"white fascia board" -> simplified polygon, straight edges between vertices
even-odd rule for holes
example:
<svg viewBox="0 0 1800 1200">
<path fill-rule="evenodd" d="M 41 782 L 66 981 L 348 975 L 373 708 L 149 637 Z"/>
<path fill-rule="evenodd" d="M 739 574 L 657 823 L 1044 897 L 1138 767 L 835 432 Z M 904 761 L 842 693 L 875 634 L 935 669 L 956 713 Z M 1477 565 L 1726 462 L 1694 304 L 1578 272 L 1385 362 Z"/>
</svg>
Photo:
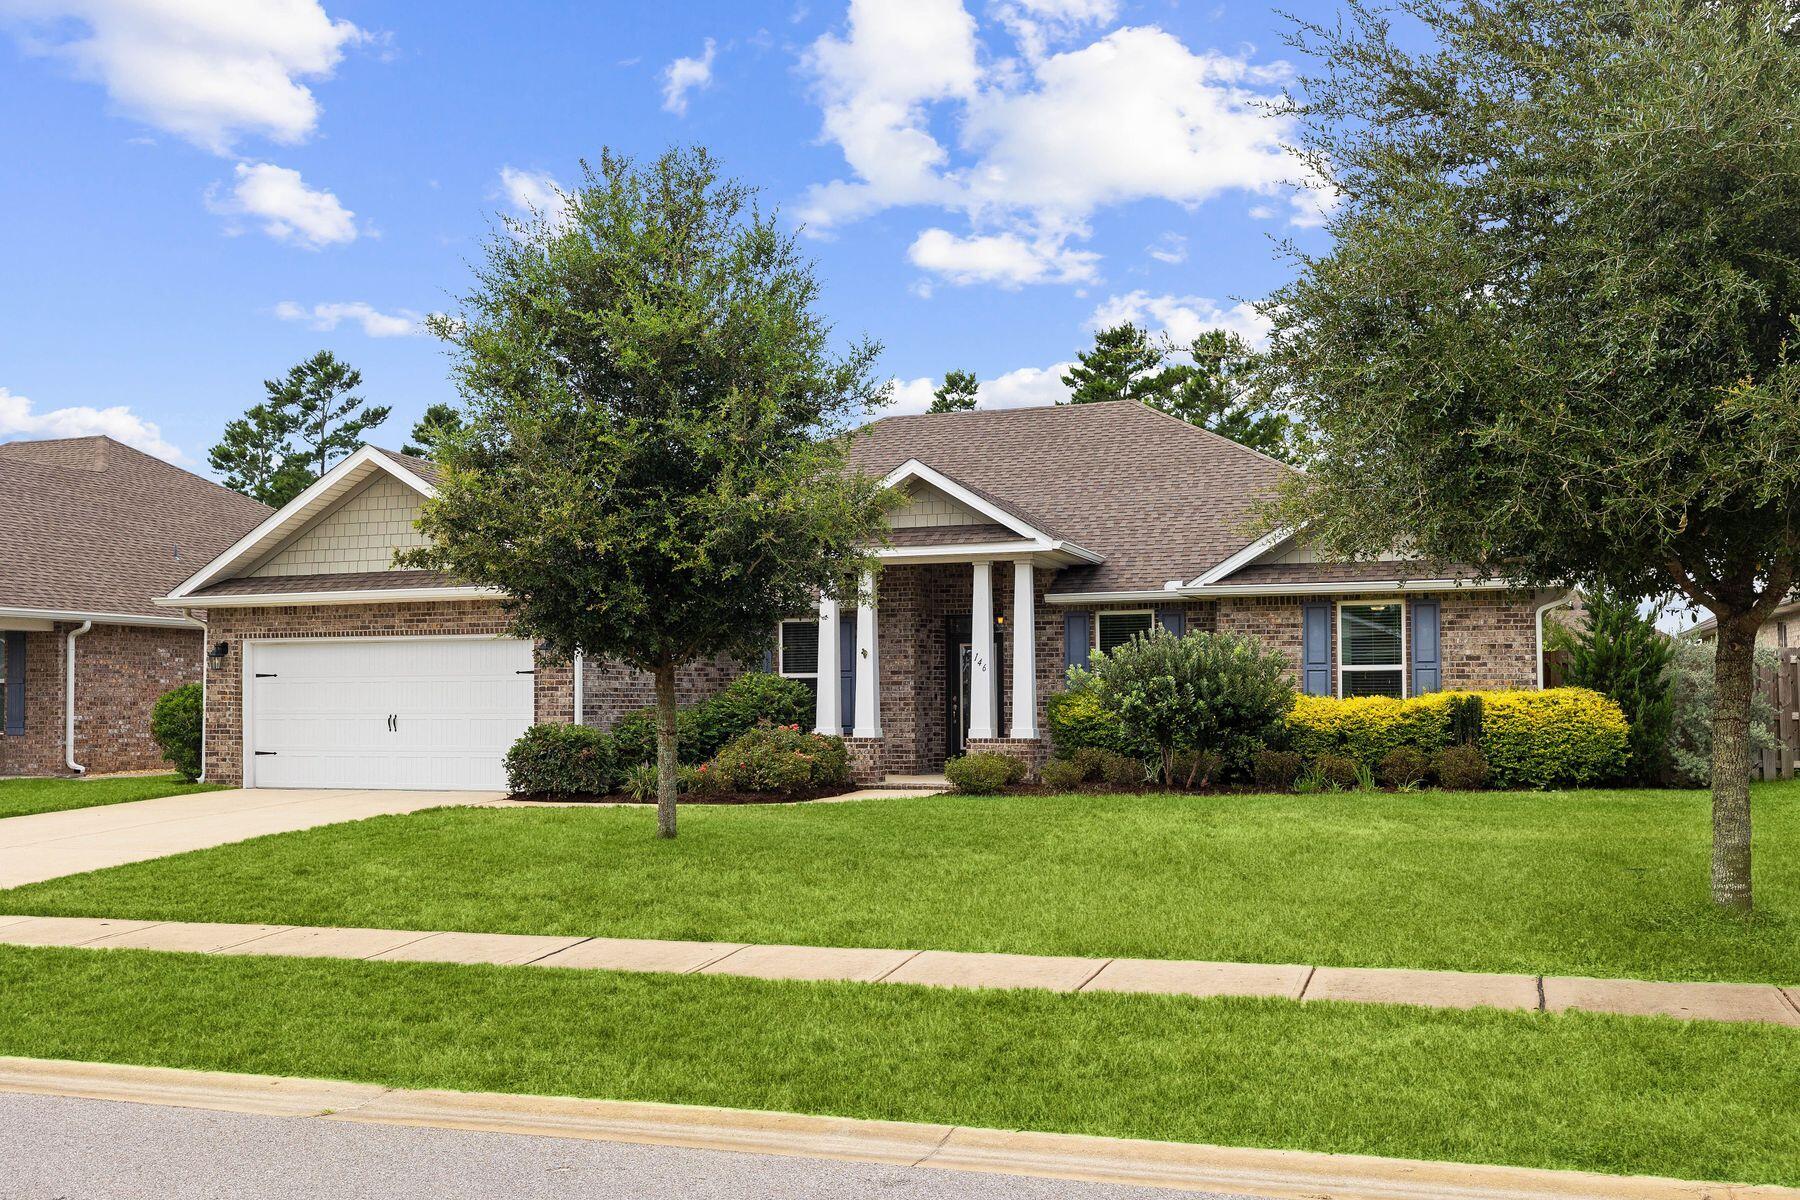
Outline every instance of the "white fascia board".
<svg viewBox="0 0 1800 1200">
<path fill-rule="evenodd" d="M 13 621 L 50 624 L 57 622 L 80 622 L 91 621 L 97 624 L 171 628 L 201 628 L 201 623 L 185 617 L 173 615 L 165 616 L 118 613 L 6 608 L 0 610 L 0 621 Z M 21 626 L 1 626 L 18 632 Z M 152 602 L 161 605 L 166 603 L 160 598 Z"/>
<path fill-rule="evenodd" d="M 1107 604 L 1129 602 L 1165 602 L 1171 600 L 1183 601 L 1189 597 L 1185 591 L 1173 589 L 1158 589 L 1078 593 L 1046 593 L 1045 603 L 1065 605 L 1086 604 Z"/>
<path fill-rule="evenodd" d="M 1003 559 L 1015 560 L 1024 557 L 1044 559 L 1058 566 L 1100 563 L 1103 558 L 1072 543 L 1058 540 L 1033 540 L 1016 542 L 969 544 L 944 543 L 933 545 L 876 548 L 874 556 L 885 562 L 954 562 Z"/>
<path fill-rule="evenodd" d="M 468 586 L 392 589 L 371 589 L 293 593 L 236 594 L 179 598 L 173 596 L 156 600 L 157 605 L 198 609 L 307 606 L 393 602 L 447 601 L 494 598 L 504 595 L 498 589 Z"/>
<path fill-rule="evenodd" d="M 1181 589 L 1179 594 L 1190 598 L 1270 596 L 1277 595 L 1321 595 L 1383 593 L 1404 593 L 1467 590 L 1531 590 L 1530 586 L 1503 579 L 1468 580 L 1446 579 L 1378 580 L 1320 582 L 1198 587 L 1190 585 Z"/>
<path fill-rule="evenodd" d="M 1199 588 L 1218 582 L 1262 557 L 1293 537 L 1298 530 L 1289 528 L 1276 530 L 1255 541 L 1203 573 L 1188 583 L 1188 587 Z"/>
<path fill-rule="evenodd" d="M 167 600 L 180 599 L 219 579 L 228 571 L 262 550 L 291 526 L 313 518 L 306 511 L 310 505 L 350 476 L 363 474 L 371 464 L 401 480 L 428 498 L 435 495 L 434 488 L 416 474 L 372 446 L 364 445 L 331 468 L 326 474 L 171 592 Z"/>
</svg>

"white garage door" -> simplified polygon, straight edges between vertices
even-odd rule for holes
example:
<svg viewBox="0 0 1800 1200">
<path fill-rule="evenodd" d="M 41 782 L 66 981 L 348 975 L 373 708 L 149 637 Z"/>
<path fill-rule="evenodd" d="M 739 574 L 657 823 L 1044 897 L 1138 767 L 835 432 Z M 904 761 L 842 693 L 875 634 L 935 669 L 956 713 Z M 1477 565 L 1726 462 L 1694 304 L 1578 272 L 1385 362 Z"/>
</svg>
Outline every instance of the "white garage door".
<svg viewBox="0 0 1800 1200">
<path fill-rule="evenodd" d="M 251 786 L 452 790 L 505 789 L 503 756 L 534 716 L 531 643 L 512 639 L 397 637 L 379 639 L 250 644 L 247 668 L 251 675 L 246 737 Z"/>
</svg>

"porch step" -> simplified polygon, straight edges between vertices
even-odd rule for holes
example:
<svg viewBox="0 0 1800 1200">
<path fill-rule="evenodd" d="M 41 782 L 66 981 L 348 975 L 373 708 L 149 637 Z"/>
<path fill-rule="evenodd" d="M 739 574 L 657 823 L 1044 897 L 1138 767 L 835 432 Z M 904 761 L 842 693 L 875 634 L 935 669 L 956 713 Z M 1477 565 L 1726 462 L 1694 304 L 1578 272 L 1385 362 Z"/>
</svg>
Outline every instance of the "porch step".
<svg viewBox="0 0 1800 1200">
<path fill-rule="evenodd" d="M 948 787 L 948 780 L 943 774 L 897 775 L 890 774 L 884 778 L 879 786 L 890 789 L 914 789 L 924 791 L 941 791 Z"/>
</svg>

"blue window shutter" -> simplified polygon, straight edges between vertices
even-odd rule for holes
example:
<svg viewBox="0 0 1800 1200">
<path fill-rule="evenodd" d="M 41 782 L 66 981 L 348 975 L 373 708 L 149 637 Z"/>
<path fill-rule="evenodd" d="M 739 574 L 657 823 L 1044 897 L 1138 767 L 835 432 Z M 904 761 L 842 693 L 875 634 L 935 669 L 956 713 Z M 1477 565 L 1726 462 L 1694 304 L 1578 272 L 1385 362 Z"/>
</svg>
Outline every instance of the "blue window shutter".
<svg viewBox="0 0 1800 1200">
<path fill-rule="evenodd" d="M 1306 603 L 1303 607 L 1302 669 L 1302 690 L 1306 695 L 1327 696 L 1331 692 L 1332 606 L 1329 602 Z"/>
<path fill-rule="evenodd" d="M 1415 600 L 1410 603 L 1411 627 L 1411 692 L 1416 696 L 1441 690 L 1441 613 L 1440 602 L 1436 600 Z"/>
<path fill-rule="evenodd" d="M 1180 638 L 1185 632 L 1185 609 L 1176 607 L 1159 610 L 1156 615 L 1157 624 L 1175 636 Z"/>
<path fill-rule="evenodd" d="M 775 650 L 772 648 L 763 652 L 761 663 L 761 670 L 765 673 L 773 673 L 775 670 Z"/>
<path fill-rule="evenodd" d="M 1092 645 L 1092 614 L 1084 611 L 1070 611 L 1065 613 L 1065 668 L 1087 665 Z"/>
<path fill-rule="evenodd" d="M 4 732 L 8 735 L 22 735 L 25 731 L 25 701 L 26 633 L 14 631 L 5 633 L 4 644 L 5 663 Z"/>
<path fill-rule="evenodd" d="M 856 621 L 852 619 L 839 621 L 840 701 L 841 705 L 842 731 L 847 737 L 854 729 L 857 656 L 856 643 Z"/>
</svg>

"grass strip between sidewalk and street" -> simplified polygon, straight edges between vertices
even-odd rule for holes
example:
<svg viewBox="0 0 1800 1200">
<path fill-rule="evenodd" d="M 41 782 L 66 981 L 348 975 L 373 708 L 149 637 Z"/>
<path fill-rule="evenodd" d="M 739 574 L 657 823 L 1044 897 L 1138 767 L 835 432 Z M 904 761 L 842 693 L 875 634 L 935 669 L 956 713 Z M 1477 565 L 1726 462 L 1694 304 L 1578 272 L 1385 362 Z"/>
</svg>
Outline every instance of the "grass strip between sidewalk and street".
<svg viewBox="0 0 1800 1200">
<path fill-rule="evenodd" d="M 1792 1105 L 1800 1090 L 1800 1032 L 1781 1028 L 1575 1014 L 1565 1016 L 1260 1000 L 959 990 L 314 959 L 230 958 L 138 951 L 0 947 L 0 1054 L 341 1079 L 395 1086 L 640 1100 L 1005 1128 L 1800 1186 L 1800 1130 Z"/>
<path fill-rule="evenodd" d="M 654 839 L 651 812 L 620 808 L 442 809 L 277 835 L 0 892 L 0 913 L 431 930 L 1402 968 L 1650 979 L 1800 984 L 1800 781 L 1756 787 L 1756 916 L 1747 923 L 1709 901 L 1710 807 L 1705 792 L 1610 790 L 1538 793 L 916 797 L 833 805 L 686 808 L 677 840 Z"/>
<path fill-rule="evenodd" d="M 133 776 L 98 779 L 64 778 L 23 778 L 0 780 L 0 819 L 19 816 L 91 807 L 217 790 L 219 785 L 200 783 L 184 783 L 174 774 L 149 776 Z"/>
</svg>

